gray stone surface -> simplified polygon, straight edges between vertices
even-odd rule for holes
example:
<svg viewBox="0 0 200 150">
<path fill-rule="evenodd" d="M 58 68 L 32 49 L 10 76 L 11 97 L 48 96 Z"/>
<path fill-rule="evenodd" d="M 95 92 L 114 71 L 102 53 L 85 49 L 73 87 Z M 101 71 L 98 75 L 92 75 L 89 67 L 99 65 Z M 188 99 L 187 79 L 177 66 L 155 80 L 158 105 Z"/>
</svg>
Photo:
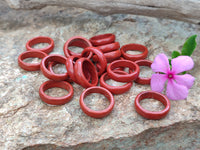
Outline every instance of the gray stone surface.
<svg viewBox="0 0 200 150">
<path fill-rule="evenodd" d="M 200 1 L 198 0 L 167 0 L 163 1 L 155 0 L 105 0 L 98 1 L 94 0 L 73 0 L 75 1 L 69 0 L 50 0 L 52 1 L 46 0 L 6 0 L 6 1 L 11 8 L 18 9 L 40 9 L 46 6 L 61 6 L 70 7 L 83 8 L 85 9 L 94 11 L 105 15 L 114 14 L 121 14 L 119 13 L 128 14 L 141 15 L 162 18 L 167 18 L 179 20 L 183 21 L 192 22 L 198 24 L 200 23 Z"/>
<path fill-rule="evenodd" d="M 79 35 L 89 38 L 97 34 L 113 32 L 116 36 L 121 45 L 129 43 L 140 43 L 146 45 L 150 51 L 147 59 L 153 60 L 157 54 L 162 52 L 169 56 L 173 50 L 179 49 L 188 36 L 195 34 L 199 35 L 200 27 L 196 25 L 168 20 L 143 17 L 128 15 L 113 15 L 105 17 L 85 10 L 79 9 L 49 6 L 37 11 L 33 10 L 23 11 L 12 10 L 1 1 L 0 6 L 0 109 L 0 149 L 5 150 L 17 150 L 21 149 L 30 150 L 34 150 L 95 149 L 112 149 L 112 150 L 125 149 L 200 149 L 200 135 L 199 131 L 200 127 L 200 94 L 200 82 L 199 69 L 200 63 L 199 59 L 200 55 L 199 52 L 200 46 L 198 46 L 192 57 L 195 62 L 195 68 L 189 72 L 196 78 L 195 83 L 189 93 L 187 100 L 177 101 L 171 101 L 171 109 L 168 115 L 164 119 L 156 121 L 144 119 L 135 112 L 134 105 L 134 99 L 139 92 L 150 89 L 150 87 L 136 84 L 134 83 L 130 91 L 124 94 L 114 96 L 116 103 L 113 111 L 108 117 L 101 119 L 94 119 L 87 116 L 81 111 L 79 104 L 79 96 L 84 89 L 78 85 L 73 84 L 74 90 L 74 96 L 72 101 L 62 106 L 50 106 L 42 102 L 39 97 L 38 90 L 40 85 L 47 80 L 40 71 L 32 72 L 25 71 L 18 66 L 17 61 L 18 55 L 25 51 L 25 44 L 30 38 L 41 35 L 48 36 L 54 39 L 55 43 L 55 47 L 53 53 L 63 54 L 62 48 L 65 41 L 72 36 Z M 146 108 L 158 110 L 162 105 L 155 101 L 147 102 L 142 105 Z M 94 108 L 95 102 L 102 105 L 103 101 L 97 102 L 99 97 L 95 96 L 91 101 L 90 105 Z M 61 95 L 66 91 L 52 89 L 51 92 Z M 149 71 L 142 70 L 144 75 L 149 76 Z M 197 42 L 200 42 L 199 36 Z"/>
</svg>

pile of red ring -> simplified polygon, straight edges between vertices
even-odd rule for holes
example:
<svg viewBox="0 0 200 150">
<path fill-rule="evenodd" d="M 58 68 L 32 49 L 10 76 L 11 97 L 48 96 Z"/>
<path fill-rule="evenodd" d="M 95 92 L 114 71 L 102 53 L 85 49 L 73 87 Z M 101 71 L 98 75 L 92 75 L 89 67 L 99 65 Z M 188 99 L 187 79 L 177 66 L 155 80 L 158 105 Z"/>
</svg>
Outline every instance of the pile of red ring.
<svg viewBox="0 0 200 150">
<path fill-rule="evenodd" d="M 101 118 L 107 116 L 112 110 L 114 106 L 114 99 L 113 94 L 120 94 L 124 93 L 130 89 L 133 81 L 137 82 L 139 84 L 150 84 L 150 78 L 143 78 L 139 77 L 140 70 L 139 66 L 151 66 L 152 62 L 144 59 L 148 56 L 148 50 L 145 46 L 138 44 L 129 44 L 125 45 L 120 48 L 119 42 L 115 42 L 115 34 L 103 34 L 92 37 L 89 40 L 80 36 L 73 37 L 66 41 L 63 48 L 65 56 L 54 54 L 47 55 L 54 49 L 54 41 L 48 37 L 36 37 L 30 40 L 26 44 L 26 51 L 19 55 L 18 59 L 18 63 L 20 67 L 28 71 L 32 71 L 41 70 L 45 77 L 51 80 L 45 82 L 40 86 L 39 95 L 44 102 L 53 105 L 61 105 L 70 101 L 73 96 L 73 88 L 70 83 L 74 82 L 86 88 L 80 96 L 80 106 L 84 113 L 95 118 Z M 166 96 L 156 92 L 149 91 L 139 93 L 135 99 L 135 109 L 139 114 L 148 119 L 160 119 L 166 116 L 170 109 L 170 103 Z M 87 107 L 84 102 L 84 98 L 91 93 L 99 93 L 104 95 L 110 102 L 108 108 L 100 111 L 95 111 Z M 153 98 L 160 101 L 165 105 L 165 109 L 157 112 L 148 111 L 141 107 L 140 101 L 146 98 Z M 45 90 L 55 87 L 66 89 L 68 91 L 68 95 L 61 97 L 52 97 L 45 94 Z M 67 72 L 63 74 L 55 74 L 52 68 L 57 64 L 65 64 L 66 66 Z M 109 79 L 112 79 L 119 82 L 127 82 L 127 84 L 120 86 L 114 86 L 108 85 L 105 81 Z M 33 58 L 36 57 L 42 59 L 41 63 L 25 63 L 23 60 L 27 58 Z M 73 46 L 83 48 L 81 54 L 73 52 L 68 48 Z M 50 45 L 41 49 L 37 49 L 33 48 L 34 44 L 47 43 Z M 133 55 L 125 52 L 130 50 L 134 50 L 142 52 L 141 54 Z M 129 68 L 129 72 L 124 71 L 125 68 Z M 100 80 L 100 86 L 97 85 Z"/>
</svg>

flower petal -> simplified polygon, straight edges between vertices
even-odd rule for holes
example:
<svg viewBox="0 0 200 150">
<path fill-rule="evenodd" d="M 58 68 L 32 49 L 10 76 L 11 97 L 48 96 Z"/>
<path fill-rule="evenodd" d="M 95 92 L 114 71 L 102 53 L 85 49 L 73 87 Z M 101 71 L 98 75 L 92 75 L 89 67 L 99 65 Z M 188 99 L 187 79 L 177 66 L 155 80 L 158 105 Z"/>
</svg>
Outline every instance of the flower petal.
<svg viewBox="0 0 200 150">
<path fill-rule="evenodd" d="M 167 76 L 164 74 L 153 74 L 151 78 L 151 82 L 150 85 L 151 83 L 151 88 L 153 91 L 162 92 L 164 88 L 166 80 L 167 80 Z"/>
<path fill-rule="evenodd" d="M 167 88 L 166 93 L 167 97 L 172 100 L 181 100 L 187 98 L 188 92 L 188 88 L 186 86 L 182 85 L 181 85 L 177 83 L 173 80 L 171 79 L 172 80 L 168 80 Z"/>
<path fill-rule="evenodd" d="M 175 75 L 174 78 L 178 84 L 180 84 L 186 86 L 188 89 L 191 88 L 194 82 L 195 78 L 189 74 L 185 74 L 183 75 Z"/>
<path fill-rule="evenodd" d="M 151 66 L 152 70 L 155 72 L 161 72 L 166 73 L 170 70 L 169 61 L 166 55 L 164 54 L 161 54 L 157 55 L 154 61 Z"/>
<path fill-rule="evenodd" d="M 186 71 L 191 70 L 193 68 L 194 64 L 194 63 L 191 57 L 187 56 L 179 56 L 176 58 L 172 59 L 171 63 L 172 65 L 172 72 L 174 72 L 176 74 Z"/>
</svg>

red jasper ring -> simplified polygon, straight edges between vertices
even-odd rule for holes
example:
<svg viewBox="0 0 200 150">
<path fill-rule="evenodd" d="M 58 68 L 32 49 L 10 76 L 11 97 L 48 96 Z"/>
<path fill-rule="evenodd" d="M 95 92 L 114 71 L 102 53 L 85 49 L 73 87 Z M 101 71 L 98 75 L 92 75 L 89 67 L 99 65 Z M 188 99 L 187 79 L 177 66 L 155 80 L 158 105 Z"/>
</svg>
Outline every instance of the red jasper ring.
<svg viewBox="0 0 200 150">
<path fill-rule="evenodd" d="M 100 68 L 98 68 L 98 75 L 100 76 L 105 70 L 107 66 L 107 61 L 104 55 L 98 48 L 94 47 L 89 47 L 85 48 L 82 52 L 82 55 L 83 57 L 86 56 L 87 53 L 90 52 L 94 53 L 98 58 Z"/>
<path fill-rule="evenodd" d="M 96 86 L 98 83 L 98 75 L 95 67 L 93 63 L 87 58 L 81 58 L 77 60 L 74 66 L 74 72 L 76 80 L 79 84 L 85 88 L 92 87 L 92 86 Z M 88 81 L 88 76 L 91 79 L 89 80 Z"/>
<path fill-rule="evenodd" d="M 119 50 L 114 50 L 116 51 L 112 51 L 110 52 L 104 53 L 105 58 L 106 56 L 107 63 L 109 63 L 120 58 L 121 54 L 121 51 Z M 92 58 L 94 62 L 97 62 L 98 60 L 98 58 L 95 54 Z"/>
<path fill-rule="evenodd" d="M 107 45 L 103 45 L 96 47 L 99 49 L 104 53 L 110 52 L 116 50 L 120 48 L 120 46 L 119 42 L 113 42 L 115 43 L 105 44 Z"/>
<path fill-rule="evenodd" d="M 93 86 L 95 87 L 86 88 L 88 89 L 84 90 L 80 97 L 80 106 L 84 113 L 91 117 L 96 118 L 102 118 L 106 116 L 111 113 L 112 110 L 114 106 L 114 98 L 112 94 L 106 89 L 102 87 Z M 102 94 L 108 99 L 110 103 L 108 107 L 109 108 L 103 109 L 105 110 L 95 111 L 87 107 L 84 102 L 84 98 L 90 94 L 92 93 L 98 93 Z"/>
<path fill-rule="evenodd" d="M 75 53 L 69 50 L 69 47 L 72 46 L 80 47 L 84 49 L 87 47 L 91 47 L 92 46 L 91 42 L 87 39 L 83 37 L 79 36 L 75 36 L 66 41 L 65 45 L 64 43 L 64 48 L 63 48 L 65 56 L 68 57 L 72 56 L 81 57 L 81 54 L 77 53 Z M 88 53 L 90 54 L 87 54 L 87 57 L 90 59 L 92 57 L 92 53 Z"/>
<path fill-rule="evenodd" d="M 114 86 L 108 85 L 105 81 L 109 79 L 110 79 L 107 73 L 105 73 L 101 76 L 100 81 L 100 86 L 104 87 L 105 88 L 111 92 L 113 94 L 121 94 L 127 92 L 132 86 L 132 82 L 128 82 L 127 84 L 120 86 Z M 114 70 L 115 73 L 122 74 L 129 74 L 125 72 L 126 71 Z"/>
<path fill-rule="evenodd" d="M 68 73 L 60 74 L 55 74 L 52 70 L 51 72 L 48 68 L 48 66 L 50 62 L 54 62 L 64 64 L 66 64 L 66 58 L 64 56 L 56 54 L 52 54 L 44 58 L 41 62 L 40 66 L 41 70 L 45 77 L 46 77 L 52 80 L 56 81 L 60 81 L 67 80 L 68 78 Z"/>
<path fill-rule="evenodd" d="M 27 58 L 31 58 L 35 57 L 43 59 L 43 58 L 47 56 L 47 54 L 43 52 L 39 51 L 26 51 L 22 53 L 21 53 L 18 58 L 18 63 L 21 68 L 28 71 L 35 71 L 40 70 L 40 63 L 25 63 L 23 60 Z"/>
<path fill-rule="evenodd" d="M 79 58 L 80 60 L 80 57 L 72 56 L 71 56 L 67 58 L 66 64 L 66 68 L 68 72 L 68 74 L 71 80 L 76 83 L 79 84 L 77 80 L 76 80 L 74 68 L 75 63 Z M 84 74 L 87 80 L 90 81 L 91 77 L 90 73 L 89 72 L 85 72 L 85 74 Z"/>
<path fill-rule="evenodd" d="M 148 54 L 148 50 L 144 45 L 136 44 L 129 44 L 122 46 L 121 49 L 120 48 L 123 57 L 128 60 L 135 61 L 137 60 L 144 59 L 146 58 Z M 143 54 L 131 55 L 133 54 L 128 54 L 125 52 L 130 50 L 135 51 L 141 51 L 142 53 Z"/>
<path fill-rule="evenodd" d="M 138 76 L 140 71 L 139 66 L 135 63 L 129 60 L 116 60 L 114 61 L 108 65 L 107 70 L 108 74 L 110 77 L 112 79 L 116 81 L 123 82 L 131 82 L 135 80 Z M 124 75 L 116 73 L 113 70 L 117 68 L 121 68 L 119 67 L 128 67 L 129 69 L 129 74 L 122 74 Z"/>
<path fill-rule="evenodd" d="M 104 53 L 104 57 L 105 56 L 108 63 L 109 63 L 120 58 L 121 54 L 121 51 L 119 50 L 115 50 L 117 51 L 107 52 L 109 53 Z"/>
<path fill-rule="evenodd" d="M 77 80 L 76 80 L 74 68 L 75 62 L 81 57 L 71 56 L 67 58 L 66 64 L 66 68 L 68 72 L 69 77 L 73 80 L 72 81 L 78 84 L 79 84 Z M 90 73 L 89 72 L 85 72 L 85 76 L 88 81 L 90 81 L 91 77 Z"/>
<path fill-rule="evenodd" d="M 118 68 L 113 69 L 116 70 L 124 71 L 124 67 L 120 67 Z M 126 60 L 122 57 L 121 57 L 116 60 Z"/>
<path fill-rule="evenodd" d="M 29 40 L 26 44 L 26 49 L 32 51 L 36 50 L 37 51 L 41 51 L 47 53 L 47 54 L 51 52 L 52 51 L 54 47 L 54 43 L 53 39 L 49 38 L 51 37 L 40 36 L 38 37 L 36 37 Z M 33 45 L 39 44 L 40 43 L 47 43 L 50 45 L 44 48 L 42 48 L 36 49 L 37 48 L 32 48 Z"/>
<path fill-rule="evenodd" d="M 170 102 L 166 96 L 160 93 L 152 91 L 145 91 L 140 93 L 136 96 L 135 101 L 135 108 L 137 112 L 138 113 L 145 118 L 149 119 L 156 120 L 163 118 L 167 115 L 170 109 Z M 157 100 L 161 102 L 165 107 L 165 109 L 161 111 L 156 112 L 152 112 L 145 109 L 141 107 L 140 102 L 142 100 L 147 98 L 152 98 Z"/>
<path fill-rule="evenodd" d="M 91 42 L 93 46 L 99 46 L 107 44 L 112 43 L 115 41 L 115 35 L 110 33 L 106 34 L 104 34 L 93 36 L 91 39 L 90 37 L 90 42 Z"/>
<path fill-rule="evenodd" d="M 76 80 L 74 72 L 74 66 L 75 62 L 81 57 L 73 56 L 71 56 L 67 58 L 66 64 L 66 68 L 68 72 L 69 77 L 75 82 L 76 82 Z"/>
<path fill-rule="evenodd" d="M 69 83 L 65 81 L 61 81 L 57 82 L 58 81 L 52 81 L 50 80 L 45 82 L 40 86 L 39 91 L 40 98 L 43 99 L 41 100 L 48 104 L 55 105 L 62 105 L 68 102 L 72 99 L 73 95 L 73 87 Z M 68 94 L 66 96 L 60 97 L 52 97 L 45 94 L 45 91 L 51 88 L 55 88 L 54 87 L 62 88 L 68 91 Z"/>
<path fill-rule="evenodd" d="M 139 60 L 134 62 L 139 66 L 146 66 L 151 67 L 152 61 L 148 60 Z M 145 85 L 146 84 L 150 84 L 151 78 L 142 78 L 138 76 L 138 78 L 134 81 L 137 83 Z"/>
<path fill-rule="evenodd" d="M 121 68 L 116 68 L 116 69 L 124 71 L 124 67 L 119 67 Z M 117 60 L 125 60 L 122 56 Z"/>
<path fill-rule="evenodd" d="M 54 66 L 59 63 L 55 62 L 50 62 L 48 65 L 48 69 L 51 73 L 55 74 L 53 70 L 53 66 Z M 75 82 L 70 78 L 69 73 L 67 70 L 68 76 L 68 78 L 64 81 L 66 81 L 70 83 Z"/>
</svg>

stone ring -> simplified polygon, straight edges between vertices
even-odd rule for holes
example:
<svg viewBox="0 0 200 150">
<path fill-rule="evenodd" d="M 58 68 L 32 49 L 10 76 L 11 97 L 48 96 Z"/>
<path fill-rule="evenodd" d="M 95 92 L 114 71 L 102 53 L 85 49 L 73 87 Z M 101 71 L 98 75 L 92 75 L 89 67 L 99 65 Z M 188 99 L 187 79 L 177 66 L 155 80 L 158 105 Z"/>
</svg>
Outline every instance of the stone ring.
<svg viewBox="0 0 200 150">
<path fill-rule="evenodd" d="M 129 44 L 122 46 L 121 49 L 120 48 L 123 57 L 128 60 L 134 61 L 142 59 L 145 59 L 146 58 L 148 54 L 148 50 L 144 45 L 138 44 Z M 143 53 L 135 55 L 126 53 L 126 51 L 131 51 L 129 50 L 134 51 L 139 51 Z"/>
<path fill-rule="evenodd" d="M 81 57 L 81 54 L 79 53 L 77 53 L 70 51 L 69 47 L 73 46 L 78 47 L 85 49 L 86 47 L 90 47 L 92 46 L 91 42 L 87 39 L 83 37 L 79 36 L 75 36 L 73 37 L 72 37 L 65 42 L 67 43 L 65 43 L 63 48 L 65 56 L 68 57 L 72 56 Z M 90 59 L 92 57 L 92 53 L 90 53 L 86 56 Z"/>
<path fill-rule="evenodd" d="M 120 46 L 119 42 L 113 42 L 115 43 L 111 43 L 103 45 L 96 47 L 99 49 L 104 53 L 110 52 L 116 50 L 120 48 Z"/>
<path fill-rule="evenodd" d="M 107 70 L 107 72 L 111 79 L 116 80 L 114 81 L 125 82 L 131 82 L 135 80 L 138 76 L 140 71 L 139 66 L 135 63 L 129 60 L 116 60 L 114 61 L 108 65 Z M 119 74 L 115 72 L 112 71 L 116 69 L 116 68 L 119 68 L 124 67 L 122 68 L 128 67 L 129 69 L 129 74 Z"/>
<path fill-rule="evenodd" d="M 166 96 L 160 93 L 152 91 L 144 91 L 140 93 L 136 96 L 135 101 L 135 108 L 138 114 L 139 114 L 145 118 L 153 120 L 157 120 L 165 117 L 168 113 L 170 109 L 170 102 Z M 146 99 L 147 98 L 152 98 L 157 100 L 161 102 L 165 107 L 165 109 L 164 110 L 155 112 L 149 111 L 141 107 L 143 106 L 140 105 L 140 101 L 144 99 Z"/>
<path fill-rule="evenodd" d="M 108 63 L 110 63 L 114 61 L 115 60 L 119 59 L 121 56 L 121 51 L 119 50 L 114 50 L 116 51 L 112 51 L 110 52 L 104 53 L 104 57 L 105 56 Z"/>
<path fill-rule="evenodd" d="M 35 50 L 36 51 L 40 51 L 44 52 L 48 54 L 49 53 L 53 50 L 54 46 L 54 42 L 53 39 L 52 39 L 49 37 L 42 36 L 38 36 L 38 37 L 33 38 L 29 40 L 26 44 L 26 49 L 31 51 Z M 44 48 L 42 48 L 36 49 L 37 48 L 32 48 L 33 45 L 39 44 L 40 43 L 47 43 L 50 45 Z"/>
<path fill-rule="evenodd" d="M 133 83 L 131 82 L 129 82 L 121 86 L 112 86 L 106 83 L 105 81 L 110 79 L 110 78 L 107 73 L 107 72 L 103 74 L 100 79 L 100 86 L 101 86 L 105 88 L 111 92 L 113 94 L 121 94 L 126 92 L 131 88 Z M 122 74 L 128 74 L 127 72 L 119 70 L 114 70 L 115 73 Z"/>
<path fill-rule="evenodd" d="M 117 50 L 113 51 L 104 53 L 104 55 L 107 61 L 107 63 L 109 63 L 120 58 L 121 54 L 121 51 L 120 50 Z M 98 58 L 95 54 L 92 58 L 94 62 L 97 62 L 98 60 Z"/>
<path fill-rule="evenodd" d="M 50 62 L 48 65 L 48 69 L 51 73 L 55 74 L 53 70 L 53 65 L 54 67 L 57 63 L 58 64 L 60 63 L 53 61 L 55 62 Z M 69 74 L 69 71 L 67 69 L 68 77 L 68 78 L 64 80 L 70 83 L 75 82 L 70 78 Z M 63 73 L 63 75 L 64 75 L 64 74 Z"/>
<path fill-rule="evenodd" d="M 34 58 L 32 57 L 36 58 L 35 57 L 43 59 L 43 58 L 47 56 L 47 54 L 41 51 L 26 51 L 22 53 L 21 53 L 18 58 L 18 63 L 21 68 L 28 71 L 35 71 L 40 70 L 40 63 L 25 63 L 23 60 L 27 58 Z"/>
<path fill-rule="evenodd" d="M 106 33 L 108 34 L 103 34 L 94 36 L 90 38 L 90 42 L 91 42 L 93 46 L 99 46 L 112 43 L 115 41 L 115 35 L 110 33 Z"/>
<path fill-rule="evenodd" d="M 138 77 L 134 82 L 145 85 L 146 84 L 150 84 L 151 78 L 142 78 L 138 76 Z M 139 65 L 137 66 L 146 66 L 151 67 L 152 61 L 148 60 L 138 60 L 134 62 L 137 64 Z"/>
<path fill-rule="evenodd" d="M 64 56 L 56 54 L 52 54 L 47 56 L 41 61 L 40 67 L 42 72 L 44 76 L 52 80 L 56 81 L 60 81 L 67 80 L 68 78 L 68 74 L 67 72 L 62 74 L 55 74 L 52 70 L 51 72 L 48 68 L 49 63 L 52 62 L 60 63 L 65 65 L 66 63 L 66 58 Z"/>
<path fill-rule="evenodd" d="M 107 61 L 104 55 L 98 48 L 94 47 L 89 47 L 85 48 L 82 52 L 82 57 L 85 57 L 88 52 L 90 52 L 96 55 L 94 56 L 97 56 L 98 62 L 100 66 L 100 68 L 98 68 L 98 75 L 100 76 L 106 69 L 107 65 Z"/>
<path fill-rule="evenodd" d="M 76 80 L 74 72 L 74 67 L 75 63 L 80 57 L 75 56 L 71 56 L 67 58 L 66 63 L 66 68 L 70 78 L 75 82 L 76 82 Z"/>
<path fill-rule="evenodd" d="M 78 59 L 75 63 L 74 68 L 74 72 L 77 83 L 84 87 L 84 88 L 93 87 L 91 86 L 96 86 L 98 83 L 98 74 L 96 69 L 93 63 L 87 58 L 82 58 Z"/>
<path fill-rule="evenodd" d="M 45 82 L 40 86 L 39 91 L 40 98 L 43 99 L 41 100 L 48 104 L 55 105 L 62 105 L 68 102 L 72 99 L 73 95 L 73 89 L 72 85 L 65 81 L 54 81 L 50 80 Z M 64 96 L 60 97 L 52 97 L 45 94 L 45 91 L 51 88 L 55 88 L 54 87 L 62 88 L 68 91 L 68 94 Z"/>
<path fill-rule="evenodd" d="M 106 116 L 111 113 L 112 110 L 114 106 L 114 98 L 112 94 L 106 89 L 102 87 L 97 86 L 93 86 L 93 87 L 88 88 L 85 90 L 83 92 L 80 97 L 80 101 L 79 101 L 81 109 L 82 109 L 84 113 L 91 117 L 96 118 L 102 118 Z M 102 94 L 108 99 L 110 103 L 108 107 L 109 108 L 107 108 L 103 110 L 97 111 L 91 110 L 93 109 L 88 108 L 84 102 L 84 98 L 90 94 L 92 93 L 98 93 Z"/>
</svg>

